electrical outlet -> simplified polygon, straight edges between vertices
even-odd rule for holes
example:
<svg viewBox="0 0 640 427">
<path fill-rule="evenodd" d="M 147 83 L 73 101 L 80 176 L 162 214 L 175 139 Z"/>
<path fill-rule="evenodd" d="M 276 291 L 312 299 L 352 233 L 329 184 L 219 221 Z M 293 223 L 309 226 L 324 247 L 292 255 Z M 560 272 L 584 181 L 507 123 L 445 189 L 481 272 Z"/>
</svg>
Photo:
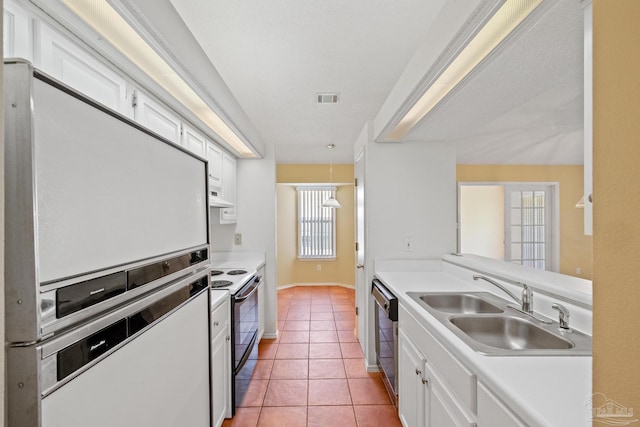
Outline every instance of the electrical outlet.
<svg viewBox="0 0 640 427">
<path fill-rule="evenodd" d="M 581 273 L 581 269 L 582 268 L 578 267 L 576 269 L 576 275 L 580 275 Z"/>
<path fill-rule="evenodd" d="M 408 237 L 404 239 L 404 251 L 407 252 L 411 252 L 413 249 L 413 239 Z"/>
<path fill-rule="evenodd" d="M 234 234 L 234 243 L 237 245 L 241 245 L 242 241 L 242 237 L 241 233 L 238 233 Z"/>
<path fill-rule="evenodd" d="M 321 264 L 317 264 L 316 268 L 317 268 L 318 271 L 321 271 L 322 267 Z"/>
</svg>

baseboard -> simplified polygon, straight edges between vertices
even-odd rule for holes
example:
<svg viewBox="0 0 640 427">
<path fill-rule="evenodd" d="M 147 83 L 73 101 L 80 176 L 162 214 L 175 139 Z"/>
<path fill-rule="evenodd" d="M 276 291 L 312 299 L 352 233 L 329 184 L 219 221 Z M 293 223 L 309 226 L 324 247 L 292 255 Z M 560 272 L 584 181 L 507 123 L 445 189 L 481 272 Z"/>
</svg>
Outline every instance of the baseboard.
<svg viewBox="0 0 640 427">
<path fill-rule="evenodd" d="M 365 363 L 367 372 L 380 372 L 380 369 L 378 365 L 377 364 L 371 365 L 367 363 Z"/>
</svg>

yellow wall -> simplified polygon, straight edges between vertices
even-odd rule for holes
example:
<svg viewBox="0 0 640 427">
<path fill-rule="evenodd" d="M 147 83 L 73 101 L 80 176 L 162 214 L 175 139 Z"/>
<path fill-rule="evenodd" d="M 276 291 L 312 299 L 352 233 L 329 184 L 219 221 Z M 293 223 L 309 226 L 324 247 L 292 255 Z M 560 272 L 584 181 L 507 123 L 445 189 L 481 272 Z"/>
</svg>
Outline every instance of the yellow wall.
<svg viewBox="0 0 640 427">
<path fill-rule="evenodd" d="M 592 236 L 585 236 L 583 230 L 583 210 L 575 208 L 576 202 L 583 196 L 583 166 L 552 166 L 530 165 L 457 165 L 457 182 L 559 182 L 560 193 L 560 273 L 575 276 L 577 266 L 581 269 L 581 278 L 592 279 Z"/>
<path fill-rule="evenodd" d="M 354 245 L 355 239 L 354 216 L 354 188 L 352 184 L 340 186 L 335 194 L 342 207 L 336 210 L 336 228 L 337 244 L 335 261 L 297 261 L 297 194 L 294 186 L 284 184 L 291 183 L 328 183 L 330 179 L 329 174 L 329 165 L 300 165 L 282 164 L 277 166 L 277 286 L 283 286 L 296 283 L 337 283 L 351 285 L 355 284 L 355 256 Z M 354 177 L 353 165 L 333 165 L 333 183 L 353 183 Z M 321 270 L 317 270 L 317 265 L 321 265 Z"/>
<path fill-rule="evenodd" d="M 638 71 L 640 67 L 640 0 L 593 0 L 593 44 L 594 48 L 593 81 L 594 202 L 594 292 L 593 391 L 601 393 L 627 407 L 634 408 L 634 419 L 640 418 L 640 370 L 638 362 L 640 355 L 640 276 L 637 269 L 640 264 L 640 225 L 638 213 L 640 209 L 640 88 Z"/>
</svg>

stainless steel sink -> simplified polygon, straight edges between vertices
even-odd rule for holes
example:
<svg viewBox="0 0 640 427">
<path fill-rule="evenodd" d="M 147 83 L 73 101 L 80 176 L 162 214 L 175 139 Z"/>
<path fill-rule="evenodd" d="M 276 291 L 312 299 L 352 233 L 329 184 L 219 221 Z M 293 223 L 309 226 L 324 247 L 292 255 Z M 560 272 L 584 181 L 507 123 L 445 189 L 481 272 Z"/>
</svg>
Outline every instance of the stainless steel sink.
<svg viewBox="0 0 640 427">
<path fill-rule="evenodd" d="M 503 313 L 502 309 L 475 294 L 466 293 L 462 294 L 438 293 L 419 295 L 419 299 L 434 309 L 440 311 L 450 313 Z"/>
<path fill-rule="evenodd" d="M 506 316 L 455 316 L 450 318 L 450 322 L 471 338 L 483 344 L 494 347 L 511 350 L 544 349 L 570 349 L 574 347 L 573 343 L 542 328 L 526 320 L 517 317 L 504 315 Z"/>
<path fill-rule="evenodd" d="M 488 292 L 407 292 L 409 296 L 476 352 L 493 356 L 590 356 L 592 352 L 592 344 L 591 337 L 578 331 L 569 332 L 560 329 L 557 321 L 547 324 L 511 308 L 509 302 Z"/>
</svg>

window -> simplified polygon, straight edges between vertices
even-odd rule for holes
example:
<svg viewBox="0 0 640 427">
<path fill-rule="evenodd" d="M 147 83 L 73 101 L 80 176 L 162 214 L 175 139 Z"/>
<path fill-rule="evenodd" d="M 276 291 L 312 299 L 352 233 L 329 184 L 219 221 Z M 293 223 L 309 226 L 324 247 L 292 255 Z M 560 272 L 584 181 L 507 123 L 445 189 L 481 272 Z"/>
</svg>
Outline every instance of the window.
<svg viewBox="0 0 640 427">
<path fill-rule="evenodd" d="M 336 228 L 335 215 L 335 209 L 322 207 L 323 202 L 331 197 L 334 187 L 325 186 L 323 187 L 316 186 L 312 187 L 297 187 L 298 197 L 298 258 L 303 259 L 335 259 L 335 232 Z"/>
</svg>

